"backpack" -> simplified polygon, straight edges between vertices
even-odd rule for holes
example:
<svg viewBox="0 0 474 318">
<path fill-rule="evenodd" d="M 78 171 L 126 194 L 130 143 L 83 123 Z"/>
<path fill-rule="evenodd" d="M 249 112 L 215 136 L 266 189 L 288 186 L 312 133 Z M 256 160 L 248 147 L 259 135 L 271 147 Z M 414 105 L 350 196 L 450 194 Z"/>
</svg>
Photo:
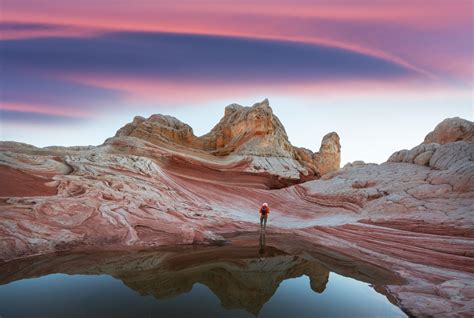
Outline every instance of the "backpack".
<svg viewBox="0 0 474 318">
<path fill-rule="evenodd" d="M 265 206 L 264 205 L 261 209 L 261 211 L 262 215 L 266 215 L 268 211 L 268 208 Z"/>
</svg>

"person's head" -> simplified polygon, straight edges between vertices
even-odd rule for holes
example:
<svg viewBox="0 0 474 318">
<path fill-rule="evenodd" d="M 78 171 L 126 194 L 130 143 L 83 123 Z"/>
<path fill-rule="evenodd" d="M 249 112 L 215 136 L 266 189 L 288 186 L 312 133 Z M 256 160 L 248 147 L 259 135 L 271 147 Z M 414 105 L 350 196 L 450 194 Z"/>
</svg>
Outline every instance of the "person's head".
<svg viewBox="0 0 474 318">
<path fill-rule="evenodd" d="M 262 204 L 262 206 L 267 207 L 268 207 L 268 202 L 267 204 L 266 202 Z"/>
</svg>

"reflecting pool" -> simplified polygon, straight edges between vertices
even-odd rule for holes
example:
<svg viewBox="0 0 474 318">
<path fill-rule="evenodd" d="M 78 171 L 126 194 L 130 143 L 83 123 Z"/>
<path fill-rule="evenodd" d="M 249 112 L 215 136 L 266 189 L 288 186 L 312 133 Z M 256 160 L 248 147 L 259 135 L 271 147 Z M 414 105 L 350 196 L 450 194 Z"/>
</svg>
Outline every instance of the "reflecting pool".
<svg viewBox="0 0 474 318">
<path fill-rule="evenodd" d="M 259 246 L 227 246 L 200 248 L 172 248 L 151 251 L 58 253 L 0 264 L 0 314 L 1 318 L 22 317 L 257 317 L 407 317 L 384 290 L 384 285 L 399 283 L 398 277 L 388 271 L 360 261 L 352 261 L 333 252 L 317 252 L 318 258 L 305 253 L 291 254 L 272 246 L 266 246 L 261 237 Z"/>
</svg>

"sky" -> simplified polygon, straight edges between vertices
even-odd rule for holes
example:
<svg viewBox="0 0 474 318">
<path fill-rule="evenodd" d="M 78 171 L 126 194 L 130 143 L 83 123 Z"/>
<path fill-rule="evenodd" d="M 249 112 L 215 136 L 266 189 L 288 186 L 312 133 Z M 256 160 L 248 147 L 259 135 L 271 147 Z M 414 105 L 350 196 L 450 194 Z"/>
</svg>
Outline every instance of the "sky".
<svg viewBox="0 0 474 318">
<path fill-rule="evenodd" d="M 388 0 L 384 1 L 352 0 L 255 0 L 175 0 L 171 1 L 129 0 L 0 0 L 0 139 L 24 142 L 38 146 L 59 145 L 98 145 L 138 114 L 145 117 L 157 113 L 172 115 L 191 125 L 196 135 L 207 133 L 223 115 L 225 106 L 234 103 L 251 105 L 268 97 L 271 106 L 284 125 L 292 144 L 318 151 L 323 135 L 335 130 L 341 138 L 342 163 L 360 160 L 379 163 L 384 161 L 395 151 L 416 146 L 444 118 L 457 116 L 473 120 L 473 23 L 474 2 L 470 0 Z"/>
</svg>

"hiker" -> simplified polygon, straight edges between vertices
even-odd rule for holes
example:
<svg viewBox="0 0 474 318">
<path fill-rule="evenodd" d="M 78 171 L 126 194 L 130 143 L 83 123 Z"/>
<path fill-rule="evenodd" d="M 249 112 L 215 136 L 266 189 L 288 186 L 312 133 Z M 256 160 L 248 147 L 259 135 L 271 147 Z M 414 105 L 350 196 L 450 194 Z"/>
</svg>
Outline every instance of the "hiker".
<svg viewBox="0 0 474 318">
<path fill-rule="evenodd" d="M 270 211 L 270 210 L 267 203 L 263 203 L 260 209 L 260 221 L 261 229 L 264 229 L 265 231 L 267 220 L 268 215 Z"/>
</svg>

